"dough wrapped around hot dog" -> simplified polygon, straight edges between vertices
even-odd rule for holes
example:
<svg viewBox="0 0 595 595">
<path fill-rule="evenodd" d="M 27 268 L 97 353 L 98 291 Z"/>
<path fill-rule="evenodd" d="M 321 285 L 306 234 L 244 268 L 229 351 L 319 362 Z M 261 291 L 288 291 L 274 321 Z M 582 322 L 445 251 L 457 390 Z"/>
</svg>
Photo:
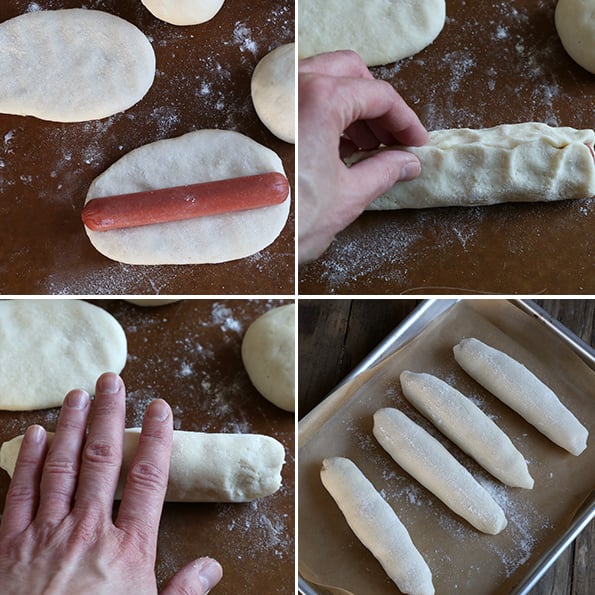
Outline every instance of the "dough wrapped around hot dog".
<svg viewBox="0 0 595 595">
<path fill-rule="evenodd" d="M 281 484 L 281 472 L 285 455 L 284 447 L 272 437 L 256 434 L 226 434 L 174 431 L 173 442 L 166 501 L 175 502 L 245 502 L 269 495 L 278 490 Z M 125 429 L 123 461 L 116 499 L 121 498 L 124 481 L 135 456 L 140 434 L 140 428 Z M 12 476 L 23 437 L 19 436 L 3 444 L 0 450 L 0 466 Z M 54 434 L 48 433 L 50 439 Z"/>
<path fill-rule="evenodd" d="M 491 496 L 449 452 L 441 443 L 399 410 L 391 408 L 385 408 L 377 411 L 374 415 L 373 433 L 380 444 L 401 467 L 416 479 L 457 514 L 466 519 L 469 523 L 482 532 L 494 535 L 499 533 L 508 525 L 503 511 Z"/>
<path fill-rule="evenodd" d="M 595 193 L 595 163 L 594 154 L 595 132 L 591 130 L 578 130 L 568 127 L 551 127 L 542 123 L 526 123 L 502 125 L 486 129 L 449 129 L 430 132 L 429 142 L 425 146 L 404 148 L 421 159 L 422 174 L 413 181 L 399 182 L 367 207 L 374 210 L 435 207 L 488 205 L 506 202 L 549 201 L 592 197 Z M 374 153 L 361 152 L 349 160 L 358 161 Z"/>
<path fill-rule="evenodd" d="M 351 460 L 341 457 L 334 457 L 323 460 L 321 474 L 322 483 L 335 501 L 350 527 L 361 542 L 378 560 L 388 575 L 395 583 L 402 593 L 413 595 L 434 595 L 431 571 L 412 541 L 407 530 L 391 507 L 376 490 L 372 484 Z"/>
<path fill-rule="evenodd" d="M 487 415 L 468 398 L 445 382 L 429 374 L 404 371 L 400 377 L 403 392 L 408 401 L 432 422 L 443 433 L 495 477 L 507 485 L 514 487 L 533 488 L 534 481 L 528 471 L 526 462 L 523 456 L 515 447 L 509 438 Z"/>
<path fill-rule="evenodd" d="M 523 365 L 508 355 L 473 338 L 463 339 L 453 350 L 456 360 L 466 372 L 495 396 L 515 411 L 552 441 L 576 456 L 580 454 L 586 447 L 588 431 L 560 401 L 556 394 Z"/>
</svg>

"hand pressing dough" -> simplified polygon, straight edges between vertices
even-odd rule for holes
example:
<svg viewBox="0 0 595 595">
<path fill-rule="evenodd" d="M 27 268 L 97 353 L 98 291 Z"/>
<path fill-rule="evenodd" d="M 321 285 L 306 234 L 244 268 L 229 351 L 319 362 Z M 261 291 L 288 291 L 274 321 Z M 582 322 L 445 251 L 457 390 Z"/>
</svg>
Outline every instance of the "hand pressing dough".
<svg viewBox="0 0 595 595">
<path fill-rule="evenodd" d="M 339 457 L 325 459 L 322 464 L 321 476 L 322 483 L 335 501 L 350 527 L 361 542 L 377 559 L 385 571 L 402 593 L 413 595 L 431 595 L 435 593 L 430 569 L 412 541 L 407 530 L 391 507 L 376 490 L 372 484 L 351 460 Z"/>
<path fill-rule="evenodd" d="M 93 231 L 84 227 L 94 248 L 109 258 L 128 264 L 187 264 L 218 263 L 246 257 L 260 251 L 274 241 L 285 225 L 289 212 L 290 196 L 283 203 L 262 208 L 132 228 L 106 231 Z M 203 130 L 188 133 L 180 137 L 158 141 L 138 148 L 124 156 L 92 182 L 86 198 L 86 203 L 95 198 L 199 183 L 271 172 L 284 173 L 282 162 L 274 152 L 237 132 L 218 130 Z"/>
<path fill-rule="evenodd" d="M 399 182 L 369 206 L 369 210 L 487 205 L 505 202 L 532 201 L 548 201 L 595 196 L 595 160 L 594 156 L 595 132 L 591 130 L 577 130 L 567 127 L 556 128 L 540 123 L 519 123 L 478 130 L 464 129 L 451 129 L 430 132 L 429 143 L 422 147 L 407 147 L 406 150 L 416 155 L 422 163 L 422 172 L 419 178 L 408 182 Z M 374 153 L 360 152 L 351 158 L 350 162 L 358 161 Z"/>
<path fill-rule="evenodd" d="M 0 24 L 0 113 L 31 115 L 46 120 L 61 122 L 75 122 L 103 118 L 124 110 L 138 102 L 152 85 L 155 72 L 155 56 L 151 45 L 145 35 L 135 26 L 116 16 L 98 10 L 67 9 L 61 10 L 32 12 L 21 15 Z"/>
<path fill-rule="evenodd" d="M 453 350 L 456 360 L 467 373 L 494 395 L 555 443 L 577 456 L 586 448 L 588 431 L 560 401 L 556 395 L 540 380 L 523 365 L 506 354 L 489 346 L 474 338 L 463 339 Z"/>
<path fill-rule="evenodd" d="M 119 373 L 126 363 L 127 343 L 124 331 L 115 318 L 101 308 L 82 301 L 66 299 L 37 300 L 23 299 L 0 301 L 0 409 L 19 411 L 49 408 L 61 405 L 67 392 L 74 388 L 81 388 L 93 395 L 96 380 L 104 371 Z"/>
<path fill-rule="evenodd" d="M 207 21 L 214 17 L 223 4 L 224 0 L 141 0 L 145 6 L 156 18 L 175 25 L 188 25 L 199 24 Z"/>
<path fill-rule="evenodd" d="M 281 472 L 285 454 L 284 447 L 272 437 L 255 434 L 216 434 L 181 431 L 174 431 L 173 443 L 166 500 L 172 502 L 246 502 L 269 495 L 278 490 L 281 484 Z M 135 456 L 140 432 L 139 428 L 125 429 L 123 463 L 116 498 L 121 499 L 125 479 Z M 12 476 L 23 438 L 22 434 L 3 444 L 0 450 L 0 466 Z M 49 438 L 53 437 L 53 433 L 48 433 Z"/>
<path fill-rule="evenodd" d="M 295 304 L 289 304 L 268 311 L 253 322 L 248 329 L 242 342 L 241 350 L 243 363 L 254 386 L 265 398 L 282 409 L 291 412 L 295 411 Z"/>
<path fill-rule="evenodd" d="M 346 0 L 300 0 L 298 7 L 299 22 L 298 45 L 299 58 L 303 58 L 324 52 L 349 49 L 357 52 L 368 66 L 387 64 L 415 54 L 432 43 L 444 27 L 446 15 L 446 0 Z"/>
<path fill-rule="evenodd" d="M 485 533 L 496 535 L 506 527 L 507 521 L 503 511 L 490 495 L 454 457 L 437 440 L 397 409 L 385 408 L 375 412 L 373 433 L 380 444 L 401 467 L 416 479 L 457 514 L 464 518 L 477 529 Z"/>
<path fill-rule="evenodd" d="M 488 416 L 465 396 L 443 381 L 429 374 L 404 371 L 400 377 L 403 392 L 408 401 L 425 416 L 443 433 L 496 478 L 509 486 L 533 489 L 534 481 L 528 471 L 526 461 L 507 436 Z"/>
<path fill-rule="evenodd" d="M 555 16 L 555 25 L 561 41 L 566 51 L 575 62 L 591 73 L 595 73 L 595 0 L 559 0 L 556 7 Z"/>
<path fill-rule="evenodd" d="M 265 126 L 280 139 L 290 143 L 295 143 L 295 43 L 290 43 L 277 48 L 265 56 L 257 65 L 253 73 L 251 81 L 251 93 L 254 106 L 258 116 Z"/>
</svg>

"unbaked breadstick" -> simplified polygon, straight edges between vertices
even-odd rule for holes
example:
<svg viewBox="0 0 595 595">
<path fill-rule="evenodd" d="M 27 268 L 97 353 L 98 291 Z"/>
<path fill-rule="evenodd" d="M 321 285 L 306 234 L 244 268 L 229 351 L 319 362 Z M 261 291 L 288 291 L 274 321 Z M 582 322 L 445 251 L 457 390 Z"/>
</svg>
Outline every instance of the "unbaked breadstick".
<svg viewBox="0 0 595 595">
<path fill-rule="evenodd" d="M 455 512 L 482 532 L 495 535 L 501 532 L 508 525 L 503 511 L 490 495 L 450 453 L 444 446 L 422 428 L 397 409 L 385 408 L 375 412 L 373 433 L 381 445 L 398 464 Z"/>
<path fill-rule="evenodd" d="M 285 454 L 284 447 L 272 437 L 255 434 L 226 434 L 174 431 L 172 452 L 166 501 L 177 502 L 245 502 L 274 493 L 281 485 L 281 472 Z M 123 463 L 116 498 L 120 500 L 125 479 L 136 452 L 140 432 L 139 428 L 125 430 Z M 0 466 L 12 476 L 23 436 L 18 436 L 3 444 L 0 450 Z M 48 432 L 48 439 L 54 435 Z"/>
<path fill-rule="evenodd" d="M 416 155 L 422 163 L 422 173 L 417 179 L 404 183 L 398 183 L 369 205 L 370 210 L 456 206 L 488 205 L 505 202 L 551 201 L 595 196 L 595 167 L 594 154 L 595 132 L 589 129 L 579 130 L 568 127 L 551 127 L 542 123 L 526 122 L 517 124 L 508 124 L 485 129 L 452 129 L 432 131 L 428 143 L 420 147 L 405 147 L 407 151 Z M 350 162 L 360 160 L 374 153 L 364 152 L 350 157 Z"/>
<path fill-rule="evenodd" d="M 507 485 L 531 489 L 534 484 L 523 455 L 518 451 L 505 433 L 478 407 L 468 398 L 445 382 L 429 374 L 404 371 L 400 377 L 403 392 L 408 401 L 430 420 L 437 428 L 495 477 Z"/>
<path fill-rule="evenodd" d="M 586 447 L 588 431 L 547 386 L 523 365 L 506 354 L 489 346 L 474 338 L 464 339 L 453 348 L 455 359 L 466 372 L 495 396 L 515 411 L 552 441 L 576 456 L 580 454 Z"/>
<path fill-rule="evenodd" d="M 407 530 L 391 507 L 376 490 L 372 484 L 351 460 L 339 457 L 325 459 L 322 464 L 321 479 L 323 484 L 335 501 L 350 527 L 361 542 L 378 560 L 388 575 L 395 583 L 402 593 L 413 595 L 434 595 L 431 571 L 412 541 Z"/>
</svg>

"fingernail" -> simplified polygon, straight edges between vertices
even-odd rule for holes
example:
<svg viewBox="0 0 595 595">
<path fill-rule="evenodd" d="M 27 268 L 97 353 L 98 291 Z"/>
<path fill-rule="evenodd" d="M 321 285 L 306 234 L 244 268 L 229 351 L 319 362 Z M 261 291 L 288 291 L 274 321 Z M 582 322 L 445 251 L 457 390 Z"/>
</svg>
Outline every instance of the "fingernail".
<svg viewBox="0 0 595 595">
<path fill-rule="evenodd" d="M 167 419 L 169 415 L 169 407 L 164 400 L 159 399 L 154 401 L 150 404 L 147 412 L 149 417 L 156 420 L 163 421 Z"/>
<path fill-rule="evenodd" d="M 84 409 L 87 405 L 89 401 L 89 395 L 85 391 L 79 390 L 74 390 L 69 393 L 66 400 L 69 407 L 75 409 Z"/>
<path fill-rule="evenodd" d="M 110 394 L 114 394 L 118 392 L 121 386 L 121 380 L 118 375 L 111 373 L 106 373 L 101 376 L 98 381 L 96 388 L 97 392 L 101 392 Z"/>
<path fill-rule="evenodd" d="M 217 585 L 221 579 L 223 572 L 221 566 L 216 560 L 209 558 L 200 558 L 196 563 L 196 568 L 198 572 L 198 577 L 206 593 L 207 593 Z"/>
<path fill-rule="evenodd" d="M 410 181 L 416 178 L 420 175 L 421 171 L 421 165 L 418 160 L 414 160 L 407 163 L 402 168 L 399 180 L 402 181 Z"/>
<path fill-rule="evenodd" d="M 38 425 L 32 425 L 26 430 L 27 439 L 32 441 L 36 443 L 41 443 L 45 437 L 45 429 Z"/>
</svg>

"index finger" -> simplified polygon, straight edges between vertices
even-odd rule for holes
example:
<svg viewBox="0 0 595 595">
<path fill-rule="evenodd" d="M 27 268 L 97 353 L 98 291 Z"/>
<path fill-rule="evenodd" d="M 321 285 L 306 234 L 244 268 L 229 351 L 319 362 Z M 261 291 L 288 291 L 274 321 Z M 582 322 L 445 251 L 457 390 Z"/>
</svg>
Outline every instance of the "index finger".
<svg viewBox="0 0 595 595">
<path fill-rule="evenodd" d="M 298 73 L 302 74 L 307 73 L 314 73 L 340 77 L 352 77 L 368 79 L 374 78 L 365 63 L 357 53 L 351 50 L 337 50 L 339 51 L 330 52 L 303 59 L 298 62 Z"/>
<path fill-rule="evenodd" d="M 173 419 L 169 405 L 163 400 L 158 399 L 150 404 L 144 418 L 136 455 L 128 473 L 116 522 L 116 526 L 127 533 L 154 554 L 156 546 L 157 535 L 168 479 L 173 437 Z"/>
</svg>

